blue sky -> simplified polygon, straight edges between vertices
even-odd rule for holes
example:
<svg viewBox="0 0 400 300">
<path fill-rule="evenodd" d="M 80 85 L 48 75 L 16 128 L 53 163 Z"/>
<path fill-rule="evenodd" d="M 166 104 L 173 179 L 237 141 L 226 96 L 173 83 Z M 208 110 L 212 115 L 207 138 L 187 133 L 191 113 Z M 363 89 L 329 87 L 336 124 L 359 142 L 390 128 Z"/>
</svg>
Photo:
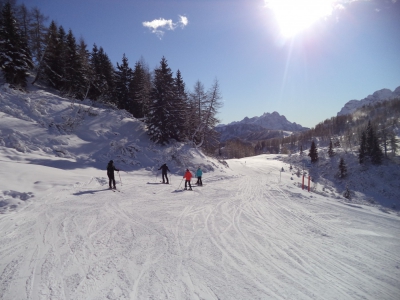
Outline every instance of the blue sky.
<svg viewBox="0 0 400 300">
<path fill-rule="evenodd" d="M 188 89 L 192 89 L 198 79 L 208 88 L 216 77 L 219 81 L 224 103 L 219 115 L 222 124 L 275 111 L 286 116 L 289 121 L 310 127 L 337 114 L 346 102 L 353 99 L 359 100 L 382 88 L 396 89 L 400 84 L 400 0 L 344 0 L 340 1 L 326 0 L 289 0 L 282 12 L 273 7 L 273 1 L 257 0 L 73 0 L 17 0 L 18 4 L 25 3 L 28 8 L 36 6 L 46 15 L 67 30 L 71 29 L 77 38 L 83 37 L 91 50 L 94 43 L 103 48 L 114 64 L 121 61 L 123 53 L 127 55 L 131 68 L 142 56 L 152 70 L 157 66 L 164 55 L 174 73 L 179 69 Z M 312 6 L 322 2 L 333 3 L 335 9 L 316 17 L 312 13 L 318 11 Z M 294 24 L 298 17 L 300 21 L 315 20 L 298 32 L 292 32 L 305 24 Z M 283 30 L 282 14 L 287 25 L 294 25 L 289 32 Z M 165 27 L 154 27 L 166 23 Z"/>
</svg>

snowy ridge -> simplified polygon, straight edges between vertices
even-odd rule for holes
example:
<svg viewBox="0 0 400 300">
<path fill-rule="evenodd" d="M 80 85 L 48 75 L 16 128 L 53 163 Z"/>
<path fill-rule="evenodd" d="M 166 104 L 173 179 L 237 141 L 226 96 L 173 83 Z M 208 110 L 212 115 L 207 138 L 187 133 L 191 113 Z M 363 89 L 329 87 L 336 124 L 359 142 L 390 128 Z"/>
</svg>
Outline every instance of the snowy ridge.
<svg viewBox="0 0 400 300">
<path fill-rule="evenodd" d="M 382 89 L 373 93 L 374 94 L 370 95 L 363 99 L 359 100 L 352 100 L 348 101 L 342 109 L 336 114 L 339 116 L 344 115 L 351 114 L 361 107 L 371 105 L 388 100 L 396 98 L 400 98 L 400 86 L 393 91 L 393 92 L 389 89 Z"/>
</svg>

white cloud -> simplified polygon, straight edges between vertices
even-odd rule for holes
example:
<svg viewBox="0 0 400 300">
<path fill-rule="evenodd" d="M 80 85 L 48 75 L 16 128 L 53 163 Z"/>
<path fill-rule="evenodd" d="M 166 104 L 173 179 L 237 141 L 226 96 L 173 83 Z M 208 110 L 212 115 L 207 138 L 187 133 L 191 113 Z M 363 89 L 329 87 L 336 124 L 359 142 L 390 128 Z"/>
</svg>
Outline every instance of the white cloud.
<svg viewBox="0 0 400 300">
<path fill-rule="evenodd" d="M 182 28 L 184 28 L 188 23 L 188 17 L 179 15 L 179 21 L 175 23 L 170 19 L 169 20 L 163 19 L 165 18 L 156 19 L 152 21 L 146 21 L 142 23 L 143 26 L 148 28 L 150 29 L 152 33 L 154 33 L 161 39 L 164 34 L 166 30 L 175 30 L 178 26 Z"/>
<path fill-rule="evenodd" d="M 169 30 L 173 30 L 174 28 L 172 20 L 158 19 L 148 22 L 143 22 L 143 26 L 151 28 L 153 30 L 157 30 L 159 27 L 168 29 Z"/>
<path fill-rule="evenodd" d="M 180 18 L 179 24 L 180 23 L 182 28 L 186 26 L 187 26 L 188 22 L 188 21 L 187 17 L 183 16 L 179 16 Z"/>
</svg>

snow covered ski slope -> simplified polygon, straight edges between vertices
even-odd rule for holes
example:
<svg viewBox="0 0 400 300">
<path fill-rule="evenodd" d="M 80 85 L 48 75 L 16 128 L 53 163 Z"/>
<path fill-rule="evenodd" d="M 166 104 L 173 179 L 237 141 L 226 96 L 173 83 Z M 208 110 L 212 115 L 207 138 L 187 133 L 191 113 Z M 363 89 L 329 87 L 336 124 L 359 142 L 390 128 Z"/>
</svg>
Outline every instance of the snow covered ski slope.
<svg viewBox="0 0 400 300">
<path fill-rule="evenodd" d="M 116 179 L 121 193 L 109 191 L 105 172 L 87 169 L 66 171 L 57 169 L 42 179 L 48 185 L 39 198 L 18 210 L 0 214 L 0 299 L 199 299 L 400 299 L 400 217 L 371 207 L 349 204 L 336 197 L 327 197 L 302 191 L 297 185 L 300 179 L 288 172 L 279 172 L 285 164 L 271 156 L 263 155 L 257 157 L 228 161 L 229 167 L 226 172 L 210 172 L 203 175 L 204 187 L 193 187 L 194 193 L 177 192 L 182 175 L 170 175 L 170 185 L 159 184 L 154 175 L 147 171 L 121 173 L 123 185 Z M 12 168 L 21 175 L 8 177 L 12 186 L 34 177 L 33 172 L 40 172 L 40 166 L 14 164 Z M 63 185 L 55 184 L 56 177 Z"/>
</svg>

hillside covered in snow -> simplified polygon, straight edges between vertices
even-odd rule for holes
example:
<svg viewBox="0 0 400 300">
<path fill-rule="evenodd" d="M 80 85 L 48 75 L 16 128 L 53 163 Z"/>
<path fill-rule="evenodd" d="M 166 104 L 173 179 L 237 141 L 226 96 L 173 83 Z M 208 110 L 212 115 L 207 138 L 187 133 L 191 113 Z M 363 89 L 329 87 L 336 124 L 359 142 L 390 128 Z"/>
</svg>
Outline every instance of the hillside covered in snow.
<svg viewBox="0 0 400 300">
<path fill-rule="evenodd" d="M 52 165 L 52 160 L 61 161 L 68 165 L 67 160 L 74 167 L 92 167 L 103 168 L 111 158 L 125 165 L 128 170 L 143 168 L 149 169 L 153 168 L 162 162 L 170 162 L 173 172 L 191 165 L 186 156 L 190 152 L 185 145 L 178 143 L 172 143 L 169 147 L 161 148 L 150 142 L 144 123 L 132 117 L 132 115 L 123 110 L 119 110 L 112 106 L 86 100 L 82 101 L 64 98 L 42 89 L 34 87 L 27 93 L 12 89 L 6 84 L 1 87 L 0 102 L 0 113 L 2 117 L 0 124 L 0 145 L 8 152 L 10 148 L 16 150 L 29 160 L 38 161 L 43 156 L 43 160 L 39 163 Z M 35 155 L 35 159 L 29 158 Z"/>
</svg>

